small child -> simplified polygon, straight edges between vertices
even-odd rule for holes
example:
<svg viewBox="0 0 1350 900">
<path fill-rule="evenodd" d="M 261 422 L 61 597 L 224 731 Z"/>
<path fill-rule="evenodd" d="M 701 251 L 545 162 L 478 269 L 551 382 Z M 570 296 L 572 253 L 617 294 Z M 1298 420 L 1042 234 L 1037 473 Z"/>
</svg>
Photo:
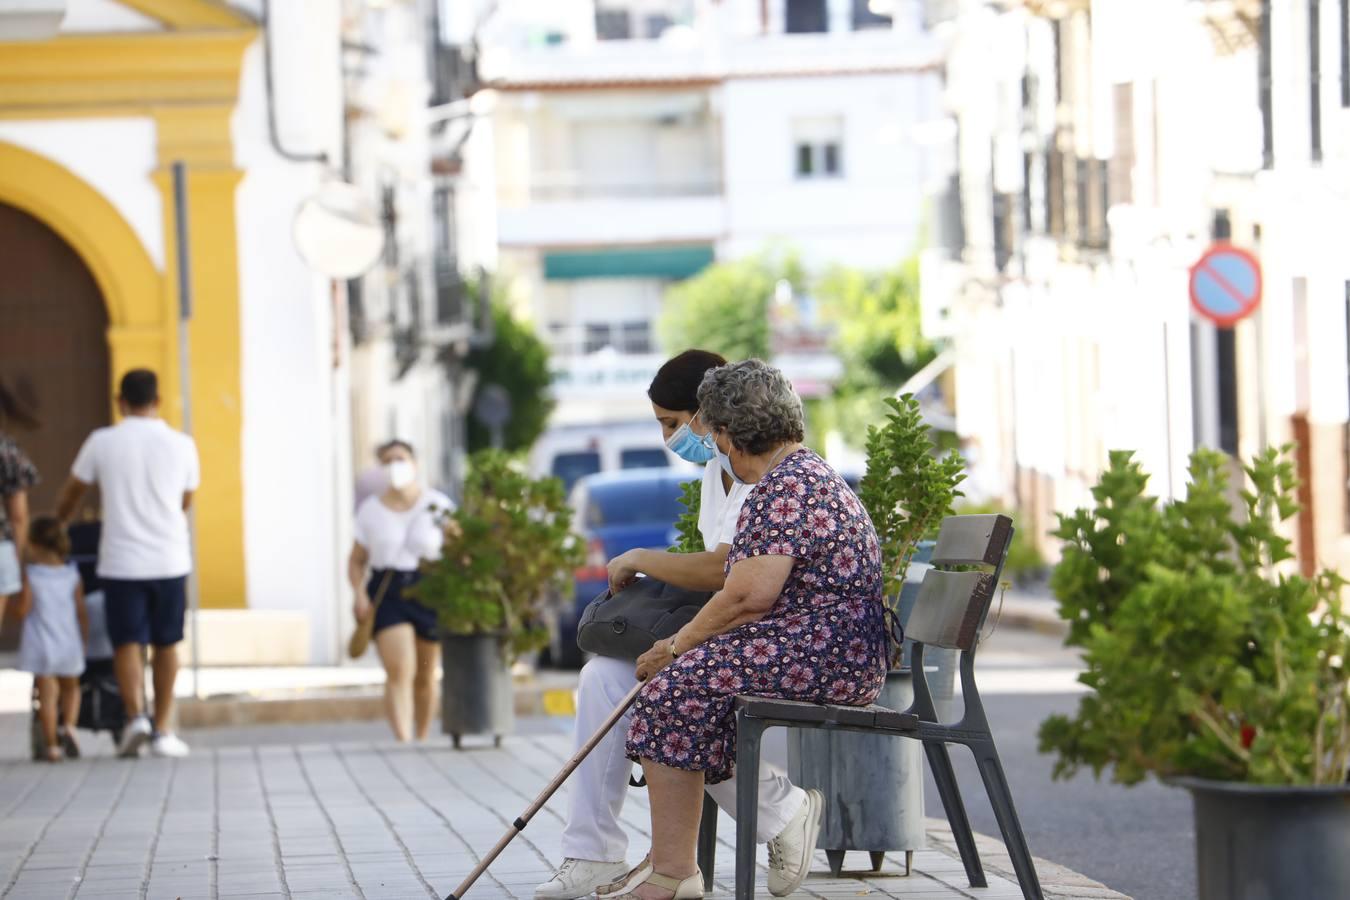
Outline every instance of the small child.
<svg viewBox="0 0 1350 900">
<path fill-rule="evenodd" d="M 84 649 L 88 633 L 88 622 L 80 576 L 77 567 L 68 561 L 70 550 L 69 538 L 58 519 L 39 516 L 32 521 L 29 531 L 26 577 L 16 613 L 24 619 L 19 652 L 19 669 L 34 674 L 39 698 L 39 717 L 46 744 L 47 761 L 56 762 L 64 757 L 77 758 L 80 751 L 74 735 L 80 704 L 79 677 L 84 670 Z M 58 730 L 58 707 L 63 716 Z"/>
</svg>

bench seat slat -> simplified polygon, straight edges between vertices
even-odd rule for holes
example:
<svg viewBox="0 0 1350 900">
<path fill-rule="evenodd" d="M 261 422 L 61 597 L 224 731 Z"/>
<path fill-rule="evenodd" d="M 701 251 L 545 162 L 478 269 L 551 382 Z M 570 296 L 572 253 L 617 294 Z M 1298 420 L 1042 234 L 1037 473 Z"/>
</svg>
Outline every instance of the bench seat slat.
<svg viewBox="0 0 1350 900">
<path fill-rule="evenodd" d="M 823 704 L 742 695 L 737 698 L 736 707 L 755 717 L 819 725 L 830 723 L 852 727 L 872 728 L 877 727 L 892 730 L 913 730 L 918 728 L 918 717 L 874 704 L 863 707 Z"/>
</svg>

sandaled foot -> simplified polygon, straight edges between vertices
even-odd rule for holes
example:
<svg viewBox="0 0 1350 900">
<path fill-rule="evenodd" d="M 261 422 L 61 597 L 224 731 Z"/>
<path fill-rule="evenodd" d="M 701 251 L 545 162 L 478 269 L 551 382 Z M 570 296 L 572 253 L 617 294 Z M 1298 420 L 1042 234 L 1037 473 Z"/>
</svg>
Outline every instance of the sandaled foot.
<svg viewBox="0 0 1350 900">
<path fill-rule="evenodd" d="M 50 763 L 55 763 L 60 762 L 64 759 L 64 755 L 60 747 L 55 745 L 48 745 L 43 756 L 43 760 Z"/>
<path fill-rule="evenodd" d="M 629 891 L 619 895 L 615 900 L 700 900 L 704 897 L 702 874 L 696 870 L 693 874 L 682 879 L 667 876 L 653 872 Z"/>
<path fill-rule="evenodd" d="M 597 900 L 613 900 L 635 889 L 637 885 L 642 883 L 653 872 L 649 853 L 638 864 L 617 880 L 597 887 L 595 891 Z"/>
</svg>

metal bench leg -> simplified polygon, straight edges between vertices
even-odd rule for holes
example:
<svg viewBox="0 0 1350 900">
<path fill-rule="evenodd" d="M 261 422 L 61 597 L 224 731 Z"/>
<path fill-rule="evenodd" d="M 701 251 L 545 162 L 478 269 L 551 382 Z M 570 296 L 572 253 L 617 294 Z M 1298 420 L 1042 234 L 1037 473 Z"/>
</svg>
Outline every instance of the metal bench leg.
<svg viewBox="0 0 1350 900">
<path fill-rule="evenodd" d="M 761 722 L 737 713 L 737 810 L 736 873 L 735 900 L 754 900 L 758 795 L 758 773 L 762 735 L 764 726 Z"/>
<path fill-rule="evenodd" d="M 1043 900 L 1043 895 L 1034 864 L 1017 815 L 1006 777 L 993 742 L 972 745 L 972 749 L 1025 900 Z"/>
<path fill-rule="evenodd" d="M 954 772 L 946 744 L 939 741 L 924 741 L 923 744 L 941 800 L 971 886 L 979 888 L 988 886 L 974 841 L 973 835 Z"/>
<path fill-rule="evenodd" d="M 703 876 L 705 892 L 712 892 L 713 888 L 716 854 L 719 808 L 714 800 L 705 791 L 697 850 L 697 863 Z"/>
</svg>

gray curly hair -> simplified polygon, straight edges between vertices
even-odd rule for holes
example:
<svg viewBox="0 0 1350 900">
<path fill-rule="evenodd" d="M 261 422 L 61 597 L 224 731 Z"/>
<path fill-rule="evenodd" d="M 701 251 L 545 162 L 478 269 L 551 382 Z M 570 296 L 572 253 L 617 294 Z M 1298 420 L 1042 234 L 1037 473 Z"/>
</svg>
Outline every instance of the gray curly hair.
<svg viewBox="0 0 1350 900">
<path fill-rule="evenodd" d="M 697 393 L 701 410 L 700 417 L 711 428 L 725 431 L 736 449 L 752 455 L 762 454 L 783 443 L 801 441 L 804 436 L 804 414 L 801 399 L 781 371 L 756 358 L 711 369 L 705 374 Z"/>
</svg>

